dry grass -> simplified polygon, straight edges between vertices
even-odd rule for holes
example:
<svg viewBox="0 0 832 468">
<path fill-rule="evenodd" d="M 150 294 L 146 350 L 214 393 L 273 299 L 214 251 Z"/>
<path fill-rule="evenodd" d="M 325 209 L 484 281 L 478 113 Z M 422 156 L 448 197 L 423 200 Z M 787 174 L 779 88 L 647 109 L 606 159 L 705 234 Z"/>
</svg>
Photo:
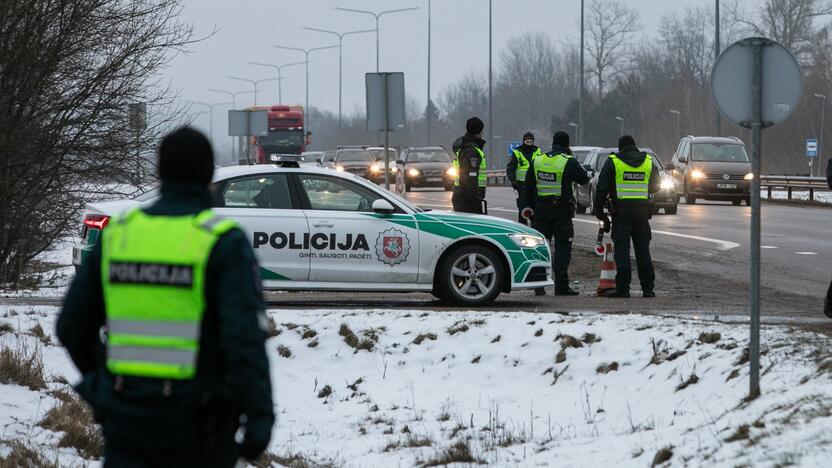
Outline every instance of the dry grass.
<svg viewBox="0 0 832 468">
<path fill-rule="evenodd" d="M 582 342 L 588 345 L 601 341 L 601 338 L 594 334 L 590 333 L 585 333 L 581 338 Z"/>
<path fill-rule="evenodd" d="M 490 343 L 496 343 L 500 342 L 501 339 L 501 335 L 497 335 L 496 337 L 492 339 Z"/>
<path fill-rule="evenodd" d="M 446 330 L 449 335 L 454 335 L 458 333 L 463 333 L 469 330 L 470 328 L 466 321 L 462 320 L 455 323 Z"/>
<path fill-rule="evenodd" d="M 327 385 L 326 385 L 318 392 L 317 397 L 320 398 L 326 398 L 330 396 L 333 392 L 331 386 Z"/>
<path fill-rule="evenodd" d="M 47 412 L 45 417 L 37 424 L 45 429 L 63 433 L 57 447 L 66 447 L 75 448 L 82 457 L 88 459 L 97 459 L 103 455 L 103 438 L 100 430 L 94 419 L 90 407 L 73 393 L 62 391 L 56 391 L 51 394 L 59 400 L 58 404 Z"/>
<path fill-rule="evenodd" d="M 301 453 L 289 450 L 284 455 L 279 455 L 269 452 L 263 453 L 252 465 L 256 468 L 269 468 L 275 466 L 282 466 L 290 468 L 335 468 L 338 466 L 335 462 L 330 460 L 322 461 L 316 461 L 310 457 Z"/>
<path fill-rule="evenodd" d="M 535 337 L 539 337 L 543 335 L 544 332 L 542 328 L 539 328 L 534 334 Z"/>
<path fill-rule="evenodd" d="M 4 458 L 0 458 L 0 468 L 18 468 L 22 467 L 31 468 L 58 468 L 57 454 L 54 459 L 48 459 L 43 453 L 43 449 L 31 447 L 27 441 L 19 440 L 8 440 L 6 441 L 0 441 L 0 446 L 4 446 L 8 448 L 9 452 Z"/>
<path fill-rule="evenodd" d="M 283 345 L 279 345 L 277 348 L 278 355 L 284 358 L 290 358 L 292 354 L 290 349 L 287 347 Z"/>
<path fill-rule="evenodd" d="M 555 339 L 556 342 L 560 340 L 562 349 L 570 348 L 579 348 L 583 347 L 583 343 L 576 338 L 570 335 L 566 335 L 558 334 Z"/>
<path fill-rule="evenodd" d="M 0 383 L 9 384 L 16 384 L 25 386 L 32 390 L 45 389 L 44 368 L 41 349 L 38 345 L 31 347 L 22 340 L 18 342 L 16 349 L 4 345 L 0 351 Z"/>
<path fill-rule="evenodd" d="M 613 371 L 617 371 L 619 369 L 619 365 L 616 361 L 608 364 L 606 363 L 602 363 L 597 367 L 596 372 L 600 374 L 606 374 Z"/>
<path fill-rule="evenodd" d="M 413 344 L 419 345 L 425 340 L 429 340 L 433 341 L 437 340 L 437 335 L 434 333 L 427 333 L 425 334 L 420 334 L 413 340 Z"/>
<path fill-rule="evenodd" d="M 37 323 L 28 331 L 31 335 L 37 338 L 45 345 L 51 344 L 51 337 L 45 333 L 43 329 L 39 323 Z"/>
<path fill-rule="evenodd" d="M 1 324 L 0 322 L 0 335 L 2 335 L 6 333 L 11 333 L 15 331 L 15 329 L 11 324 L 6 322 L 2 322 Z"/>
<path fill-rule="evenodd" d="M 686 388 L 691 385 L 696 384 L 699 380 L 698 376 L 695 373 L 695 368 L 686 380 L 682 381 L 676 388 L 676 391 L 680 391 Z"/>
<path fill-rule="evenodd" d="M 670 460 L 673 455 L 672 446 L 668 446 L 661 449 L 656 453 L 652 462 L 651 467 L 656 467 L 654 466 L 660 465 Z"/>
<path fill-rule="evenodd" d="M 343 337 L 346 344 L 351 347 L 354 348 L 356 353 L 360 350 L 373 351 L 375 342 L 370 338 L 359 339 L 346 323 L 342 323 L 339 329 L 339 335 Z M 378 339 L 376 335 L 376 340 Z"/>
<path fill-rule="evenodd" d="M 701 343 L 712 344 L 718 342 L 721 338 L 721 334 L 718 332 L 704 332 L 699 335 L 698 340 Z"/>
<path fill-rule="evenodd" d="M 267 328 L 268 326 L 267 335 L 267 339 L 273 338 L 279 336 L 282 332 L 282 330 L 278 328 L 272 316 L 267 316 Z"/>
<path fill-rule="evenodd" d="M 485 462 L 476 458 L 472 455 L 471 450 L 467 442 L 463 441 L 459 441 L 439 452 L 431 458 L 425 461 L 420 462 L 419 466 L 425 467 L 444 466 L 456 463 L 473 463 L 480 464 Z"/>
<path fill-rule="evenodd" d="M 566 355 L 565 348 L 563 348 L 557 353 L 555 361 L 557 363 L 561 363 L 565 361 L 566 359 Z"/>
<path fill-rule="evenodd" d="M 746 440 L 750 438 L 750 426 L 746 424 L 742 424 L 744 425 L 739 426 L 735 432 L 731 435 L 725 439 L 725 442 L 733 442 L 742 440 Z"/>
</svg>

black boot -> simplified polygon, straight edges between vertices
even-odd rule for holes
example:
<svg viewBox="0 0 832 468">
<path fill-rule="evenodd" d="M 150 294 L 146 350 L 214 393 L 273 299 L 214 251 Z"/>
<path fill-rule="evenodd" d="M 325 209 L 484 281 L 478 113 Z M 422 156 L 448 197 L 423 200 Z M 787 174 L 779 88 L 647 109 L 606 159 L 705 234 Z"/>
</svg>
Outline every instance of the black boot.
<svg viewBox="0 0 832 468">
<path fill-rule="evenodd" d="M 558 296 L 575 296 L 579 295 L 579 292 L 574 290 L 567 286 L 566 288 L 562 289 L 556 289 L 555 291 L 555 295 Z"/>
<path fill-rule="evenodd" d="M 657 296 L 653 290 L 643 290 L 643 297 L 646 298 L 653 298 Z"/>
<path fill-rule="evenodd" d="M 535 296 L 545 296 L 546 294 L 545 289 L 543 288 L 537 288 L 539 289 L 535 289 Z"/>
<path fill-rule="evenodd" d="M 616 289 L 612 290 L 610 290 L 605 292 L 603 297 L 612 298 L 630 298 L 630 293 L 627 291 L 623 291 Z"/>
</svg>

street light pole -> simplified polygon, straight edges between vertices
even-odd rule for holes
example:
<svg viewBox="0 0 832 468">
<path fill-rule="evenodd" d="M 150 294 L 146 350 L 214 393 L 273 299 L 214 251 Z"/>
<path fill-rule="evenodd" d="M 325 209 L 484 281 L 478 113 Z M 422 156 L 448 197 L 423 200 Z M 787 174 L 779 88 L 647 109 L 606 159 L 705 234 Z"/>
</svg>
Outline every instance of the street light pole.
<svg viewBox="0 0 832 468">
<path fill-rule="evenodd" d="M 339 33 L 339 32 L 330 30 L 307 27 L 303 28 L 312 31 L 335 35 L 339 41 L 339 66 L 338 81 L 339 85 L 338 98 L 338 144 L 341 145 L 342 141 L 342 68 L 343 46 L 343 38 L 348 35 L 368 33 L 375 30 L 358 30 Z"/>
<path fill-rule="evenodd" d="M 277 81 L 278 83 L 277 88 L 278 92 L 277 99 L 278 97 L 277 104 L 282 105 L 282 82 L 283 78 L 282 73 L 282 69 L 287 67 L 301 65 L 306 62 L 297 62 L 280 65 L 271 64 L 259 62 L 247 62 L 251 65 L 267 67 L 277 70 L 278 74 Z"/>
<path fill-rule="evenodd" d="M 427 113 L 426 117 L 427 139 L 427 145 L 431 145 L 431 118 L 432 114 L 431 89 L 431 5 L 432 1 L 428 0 L 428 33 L 427 56 Z"/>
<path fill-rule="evenodd" d="M 720 43 L 720 4 L 719 0 L 715 0 L 715 61 L 719 58 L 721 48 Z M 715 108 L 715 123 L 716 135 L 717 137 L 721 136 L 721 116 L 719 110 Z"/>
<path fill-rule="evenodd" d="M 379 20 L 383 15 L 401 12 L 416 10 L 419 8 L 417 7 L 412 7 L 399 9 L 387 10 L 379 12 L 375 12 L 366 10 L 353 9 L 349 8 L 335 7 L 335 9 L 340 11 L 356 13 L 370 15 L 374 17 L 376 26 L 375 25 L 376 39 L 376 73 L 380 72 L 380 49 L 379 26 Z"/>
<path fill-rule="evenodd" d="M 620 116 L 615 116 L 615 119 L 620 121 L 621 123 L 620 137 L 624 135 L 624 118 Z"/>
<path fill-rule="evenodd" d="M 257 106 L 257 93 L 259 83 L 273 81 L 278 80 L 278 78 L 268 78 L 256 80 L 252 80 L 252 79 L 233 76 L 227 76 L 228 79 L 236 80 L 246 82 L 252 84 L 254 93 L 254 106 Z"/>
<path fill-rule="evenodd" d="M 678 139 L 681 135 L 680 134 L 680 111 L 673 109 L 669 109 L 670 113 L 675 115 L 676 117 L 676 136 Z"/>
<path fill-rule="evenodd" d="M 495 143 L 493 140 L 493 131 L 494 127 L 493 116 L 493 104 L 492 100 L 493 96 L 492 77 L 493 79 L 492 58 L 492 8 L 492 0 L 489 0 L 488 22 L 489 26 L 488 51 L 488 124 L 487 122 L 488 130 L 488 140 L 496 151 Z M 489 160 L 493 160 L 493 158 L 489 158 Z"/>
<path fill-rule="evenodd" d="M 202 105 L 203 106 L 208 107 L 209 111 L 209 137 L 211 142 L 213 143 L 213 123 L 214 107 L 219 106 L 231 105 L 232 103 L 227 102 L 217 103 L 208 103 L 197 101 L 190 101 L 194 104 Z"/>
<path fill-rule="evenodd" d="M 309 122 L 311 116 L 311 112 L 309 108 L 309 56 L 312 52 L 326 49 L 339 48 L 339 45 L 335 45 L 319 47 L 307 49 L 277 45 L 273 45 L 272 48 L 295 51 L 304 53 L 305 57 L 305 81 L 305 104 L 304 108 L 307 131 L 310 127 Z"/>
<path fill-rule="evenodd" d="M 821 128 L 818 147 L 818 154 L 817 158 L 818 164 L 818 174 L 820 174 L 822 163 L 823 139 L 824 135 L 825 105 L 826 95 L 814 93 L 814 97 L 822 99 L 822 109 Z M 813 175 L 814 170 L 810 166 L 810 177 L 814 176 Z"/>
<path fill-rule="evenodd" d="M 577 140 L 579 145 L 583 145 L 583 135 L 584 131 L 583 127 L 584 123 L 583 108 L 585 90 L 584 83 L 584 0 L 581 0 L 580 36 L 580 61 L 579 84 L 578 124 L 578 136 Z"/>
<path fill-rule="evenodd" d="M 233 92 L 225 90 L 209 88 L 208 90 L 212 92 L 223 94 L 231 96 L 232 100 L 232 110 L 236 110 L 236 96 L 239 94 L 249 94 L 254 91 L 239 91 Z M 233 142 L 234 140 L 232 137 L 232 159 L 236 160 L 237 156 L 236 150 L 236 146 Z"/>
<path fill-rule="evenodd" d="M 576 130 L 574 130 L 576 138 L 576 142 L 577 140 L 577 136 L 579 133 L 579 124 L 573 122 L 569 122 L 568 125 L 569 126 L 574 128 Z"/>
</svg>

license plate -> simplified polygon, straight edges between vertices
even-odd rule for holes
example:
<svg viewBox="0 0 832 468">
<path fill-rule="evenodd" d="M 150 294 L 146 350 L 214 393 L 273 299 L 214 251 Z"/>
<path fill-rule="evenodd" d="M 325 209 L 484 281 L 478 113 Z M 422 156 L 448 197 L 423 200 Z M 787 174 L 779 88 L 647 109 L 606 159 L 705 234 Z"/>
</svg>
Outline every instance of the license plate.
<svg viewBox="0 0 832 468">
<path fill-rule="evenodd" d="M 729 184 L 723 183 L 719 183 L 715 186 L 719 189 L 737 189 L 737 184 Z"/>
<path fill-rule="evenodd" d="M 442 181 L 442 178 L 440 177 L 430 177 L 426 179 L 429 182 L 438 182 Z"/>
</svg>

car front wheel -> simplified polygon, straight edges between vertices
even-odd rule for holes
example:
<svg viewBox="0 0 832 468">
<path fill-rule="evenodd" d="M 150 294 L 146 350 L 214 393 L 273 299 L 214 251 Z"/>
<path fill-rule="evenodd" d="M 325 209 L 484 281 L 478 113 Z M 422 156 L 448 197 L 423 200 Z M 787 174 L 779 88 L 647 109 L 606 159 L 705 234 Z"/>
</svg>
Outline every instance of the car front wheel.
<svg viewBox="0 0 832 468">
<path fill-rule="evenodd" d="M 506 274 L 498 256 L 491 250 L 483 246 L 469 246 L 456 249 L 444 258 L 438 269 L 437 295 L 461 306 L 476 306 L 488 304 L 494 301 L 501 291 L 501 287 Z"/>
</svg>

